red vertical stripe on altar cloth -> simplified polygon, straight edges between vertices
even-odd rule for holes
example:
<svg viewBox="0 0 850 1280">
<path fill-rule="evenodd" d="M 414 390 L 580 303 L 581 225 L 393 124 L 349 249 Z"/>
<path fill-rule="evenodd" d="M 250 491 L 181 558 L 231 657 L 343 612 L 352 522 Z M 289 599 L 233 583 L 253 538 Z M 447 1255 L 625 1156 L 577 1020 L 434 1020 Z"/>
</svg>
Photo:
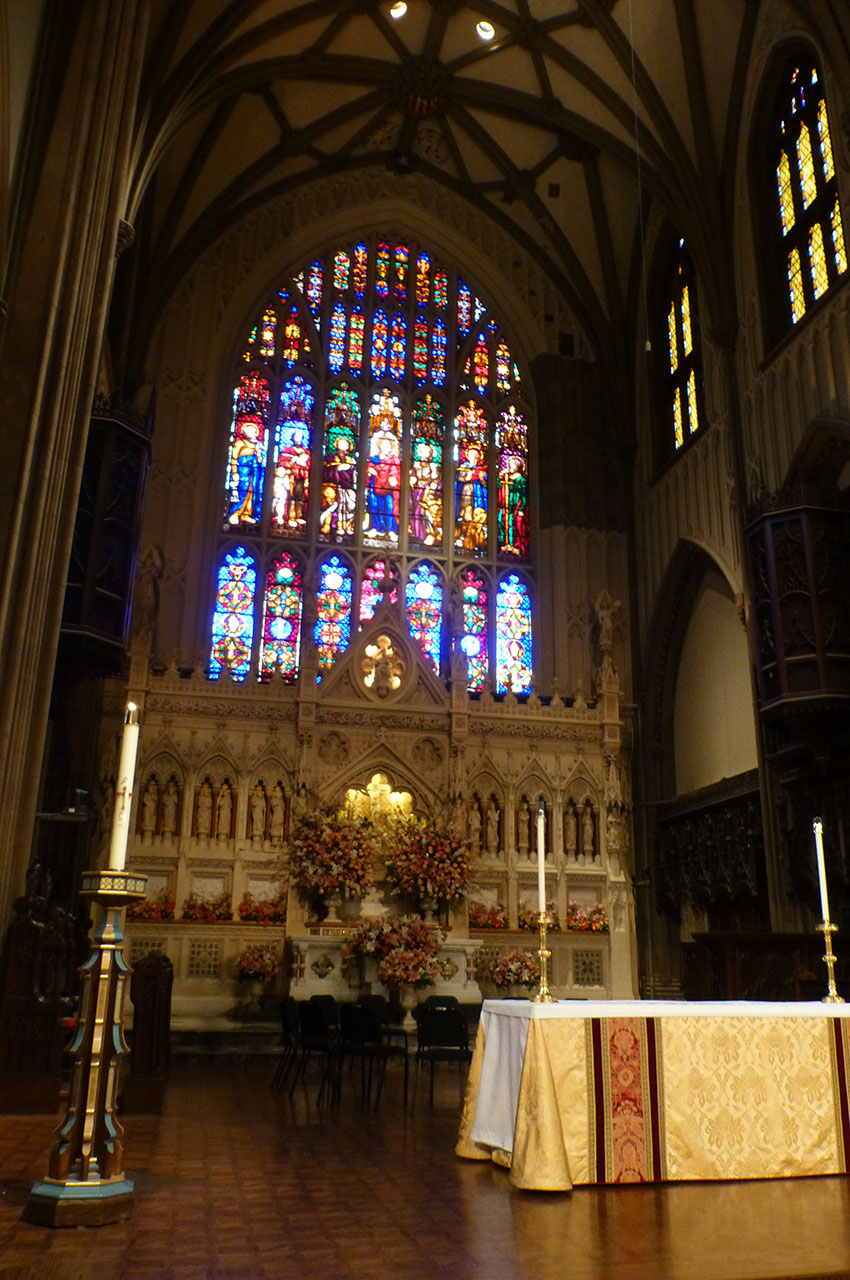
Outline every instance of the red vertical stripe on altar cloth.
<svg viewBox="0 0 850 1280">
<path fill-rule="evenodd" d="M 843 1165 L 843 1171 L 847 1173 L 850 1168 L 850 1102 L 848 1098 L 848 1061 L 847 1020 L 843 1018 L 834 1018 L 830 1020 L 832 1024 L 835 1071 L 836 1093 L 841 1126 Z"/>
<path fill-rule="evenodd" d="M 606 1135 L 607 1131 L 607 1109 L 603 1059 L 602 1034 L 603 1025 L 600 1019 L 594 1017 L 591 1021 L 591 1035 L 593 1078 L 593 1095 L 592 1100 L 593 1110 L 596 1183 L 606 1183 L 607 1149 Z"/>
<path fill-rule="evenodd" d="M 646 1036 L 647 1068 L 648 1079 L 647 1084 L 647 1100 L 651 1137 L 651 1176 L 653 1181 L 662 1181 L 664 1177 L 664 1167 L 662 1158 L 659 1091 L 658 1050 L 656 1032 L 656 1021 L 653 1017 L 645 1020 Z"/>
</svg>

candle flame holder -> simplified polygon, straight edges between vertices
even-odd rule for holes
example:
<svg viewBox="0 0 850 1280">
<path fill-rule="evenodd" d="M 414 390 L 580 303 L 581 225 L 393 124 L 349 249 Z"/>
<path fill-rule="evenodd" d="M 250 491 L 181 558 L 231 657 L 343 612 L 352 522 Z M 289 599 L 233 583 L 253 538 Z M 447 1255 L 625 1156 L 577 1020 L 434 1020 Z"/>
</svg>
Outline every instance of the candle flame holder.
<svg viewBox="0 0 850 1280">
<path fill-rule="evenodd" d="M 832 947 L 831 935 L 838 931 L 838 927 L 827 919 L 816 926 L 816 931 L 824 933 L 825 953 L 822 959 L 827 966 L 828 976 L 828 994 L 822 998 L 822 1003 L 845 1003 L 844 998 L 838 994 L 834 976 L 834 968 L 836 960 Z"/>
<path fill-rule="evenodd" d="M 553 922 L 549 912 L 540 912 L 539 925 L 540 945 L 538 951 L 540 970 L 540 980 L 537 993 L 531 997 L 532 1001 L 538 1003 L 556 1003 L 558 998 L 551 994 L 548 987 L 548 963 L 552 953 L 546 946 L 546 941 L 548 926 Z"/>
</svg>

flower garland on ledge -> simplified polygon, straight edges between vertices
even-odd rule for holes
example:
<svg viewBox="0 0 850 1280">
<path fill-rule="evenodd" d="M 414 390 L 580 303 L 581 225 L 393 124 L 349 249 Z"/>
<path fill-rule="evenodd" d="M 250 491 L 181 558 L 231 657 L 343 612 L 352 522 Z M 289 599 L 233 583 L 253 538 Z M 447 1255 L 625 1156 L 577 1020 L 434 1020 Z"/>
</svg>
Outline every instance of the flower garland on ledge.
<svg viewBox="0 0 850 1280">
<path fill-rule="evenodd" d="M 609 921 L 603 904 L 598 903 L 589 908 L 579 906 L 576 902 L 570 901 L 567 907 L 566 923 L 562 927 L 552 902 L 548 904 L 548 912 L 552 920 L 549 930 L 559 930 L 564 929 L 569 932 L 590 932 L 609 933 Z M 523 905 L 519 910 L 518 922 L 520 929 L 539 930 L 539 912 Z"/>
<path fill-rule="evenodd" d="M 508 953 L 503 953 L 484 962 L 479 971 L 479 978 L 488 980 L 500 989 L 514 986 L 521 986 L 530 989 L 538 985 L 540 977 L 539 963 L 530 953 L 519 950 L 515 950 Z"/>
<path fill-rule="evenodd" d="M 446 936 L 441 930 L 429 926 L 420 918 L 413 915 L 368 922 L 361 926 L 350 936 L 343 949 L 343 959 L 370 957 L 378 959 L 378 979 L 389 987 L 400 987 L 406 985 L 417 987 L 433 986 L 439 977 L 445 976 L 443 963 L 439 958 L 439 949 Z"/>
<path fill-rule="evenodd" d="M 298 820 L 290 845 L 290 871 L 296 887 L 301 895 L 312 903 L 333 895 L 349 897 L 366 893 L 372 884 L 373 837 L 371 823 L 354 821 L 330 810 L 325 813 L 305 815 Z"/>
<path fill-rule="evenodd" d="M 246 893 L 238 908 L 240 921 L 260 923 L 265 925 L 286 923 L 286 898 L 255 900 L 250 893 Z"/>
<path fill-rule="evenodd" d="M 277 976 L 280 971 L 280 961 L 276 950 L 265 944 L 253 944 L 241 952 L 236 961 L 236 971 L 239 981 L 260 981 L 266 984 L 271 983 Z"/>
<path fill-rule="evenodd" d="M 127 921 L 172 921 L 174 917 L 175 902 L 169 898 L 168 891 L 164 888 L 155 898 L 138 900 L 128 903 L 126 913 Z"/>
<path fill-rule="evenodd" d="M 524 930 L 539 931 L 540 912 L 521 903 L 518 912 L 518 927 Z M 547 912 L 550 919 L 549 928 L 552 932 L 561 929 L 560 921 L 556 911 L 554 902 L 547 902 Z"/>
<path fill-rule="evenodd" d="M 483 929 L 507 929 L 507 913 L 504 905 L 500 903 L 490 906 L 483 903 L 470 901 L 468 907 L 470 928 Z"/>
<path fill-rule="evenodd" d="M 385 858 L 386 877 L 395 892 L 411 895 L 419 901 L 447 902 L 462 897 L 468 888 L 471 868 L 471 857 L 468 845 L 448 828 L 438 827 L 423 819 L 413 816 L 406 819 L 399 819 L 393 825 L 390 851 Z"/>
<path fill-rule="evenodd" d="M 184 902 L 181 914 L 182 920 L 206 923 L 215 923 L 232 920 L 232 913 L 230 896 L 226 894 L 218 898 L 206 900 L 199 899 L 192 895 Z"/>
</svg>

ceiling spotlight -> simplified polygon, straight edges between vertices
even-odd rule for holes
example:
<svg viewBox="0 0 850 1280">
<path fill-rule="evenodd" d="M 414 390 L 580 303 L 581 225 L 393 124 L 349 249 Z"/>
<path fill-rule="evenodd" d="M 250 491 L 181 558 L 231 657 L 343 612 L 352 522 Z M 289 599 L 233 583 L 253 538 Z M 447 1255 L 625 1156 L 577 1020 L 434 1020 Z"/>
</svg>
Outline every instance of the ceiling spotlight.
<svg viewBox="0 0 850 1280">
<path fill-rule="evenodd" d="M 493 39 L 495 34 L 495 30 L 492 24 L 486 20 L 482 20 L 477 23 L 476 30 L 479 37 L 485 41 L 489 41 Z"/>
<path fill-rule="evenodd" d="M 408 6 L 405 0 L 395 0 L 397 1 L 390 6 L 390 15 L 395 21 L 401 18 L 406 14 Z"/>
</svg>

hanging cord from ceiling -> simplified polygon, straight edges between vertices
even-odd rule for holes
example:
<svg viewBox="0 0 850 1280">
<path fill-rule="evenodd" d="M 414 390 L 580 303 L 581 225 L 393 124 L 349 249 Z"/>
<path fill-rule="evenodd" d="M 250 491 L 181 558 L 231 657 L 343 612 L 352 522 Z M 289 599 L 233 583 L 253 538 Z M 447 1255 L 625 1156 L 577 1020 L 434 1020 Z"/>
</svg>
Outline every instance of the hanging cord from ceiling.
<svg viewBox="0 0 850 1280">
<path fill-rule="evenodd" d="M 636 68 L 632 0 L 628 0 L 629 32 L 634 140 L 636 166 L 641 260 L 641 287 L 645 333 L 645 352 L 651 352 L 651 342 L 649 333 L 647 289 L 646 247 L 643 202 L 641 155 L 639 141 L 638 109 L 636 81 Z"/>
</svg>

